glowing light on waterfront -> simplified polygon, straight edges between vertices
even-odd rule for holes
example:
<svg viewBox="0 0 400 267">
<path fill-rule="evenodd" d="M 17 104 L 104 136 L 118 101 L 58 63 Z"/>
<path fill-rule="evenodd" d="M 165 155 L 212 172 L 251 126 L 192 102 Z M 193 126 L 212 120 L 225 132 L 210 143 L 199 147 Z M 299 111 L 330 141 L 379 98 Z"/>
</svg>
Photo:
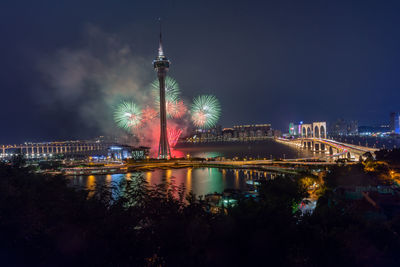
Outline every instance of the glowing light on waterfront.
<svg viewBox="0 0 400 267">
<path fill-rule="evenodd" d="M 191 191 L 192 189 L 192 168 L 188 167 L 190 168 L 187 168 L 186 183 L 187 193 Z"/>
<path fill-rule="evenodd" d="M 86 188 L 89 190 L 88 194 L 88 198 L 90 198 L 94 195 L 95 191 L 96 184 L 96 180 L 95 176 L 91 175 L 90 174 L 87 178 Z"/>
<path fill-rule="evenodd" d="M 172 170 L 171 169 L 167 169 L 165 172 L 166 177 L 166 181 L 169 182 L 171 182 L 172 174 Z"/>
<path fill-rule="evenodd" d="M 239 181 L 239 174 L 238 170 L 236 170 L 234 171 L 235 183 L 235 188 L 240 188 Z"/>
<path fill-rule="evenodd" d="M 142 117 L 142 113 L 138 106 L 132 102 L 123 101 L 123 102 L 118 105 L 114 113 L 114 119 L 118 126 L 128 131 L 130 131 L 132 127 L 135 127 L 139 125 L 141 121 Z"/>
<path fill-rule="evenodd" d="M 191 114 L 192 120 L 194 125 L 201 128 L 210 128 L 216 125 L 217 121 L 219 120 L 221 109 L 220 104 L 218 100 L 215 96 L 211 95 L 202 95 L 194 98 L 191 110 Z"/>
<path fill-rule="evenodd" d="M 108 175 L 107 173 L 105 181 L 108 186 L 110 186 L 112 181 L 112 177 L 109 173 Z"/>
<path fill-rule="evenodd" d="M 146 180 L 148 184 L 151 184 L 152 173 L 153 172 L 149 171 L 147 172 L 146 173 Z"/>
</svg>

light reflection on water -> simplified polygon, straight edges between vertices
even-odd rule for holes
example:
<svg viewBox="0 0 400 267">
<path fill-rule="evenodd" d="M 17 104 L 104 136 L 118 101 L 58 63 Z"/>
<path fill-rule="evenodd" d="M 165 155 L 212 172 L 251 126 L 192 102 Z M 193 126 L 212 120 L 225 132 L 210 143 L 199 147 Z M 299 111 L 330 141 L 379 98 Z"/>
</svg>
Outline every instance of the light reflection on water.
<svg viewBox="0 0 400 267">
<path fill-rule="evenodd" d="M 274 174 L 252 170 L 240 170 L 209 168 L 184 168 L 180 169 L 171 169 L 165 170 L 159 169 L 152 171 L 123 174 L 81 176 L 71 177 L 72 184 L 94 190 L 97 185 L 104 185 L 108 186 L 112 183 L 118 183 L 123 179 L 135 179 L 138 175 L 142 175 L 147 182 L 152 185 L 160 183 L 163 178 L 168 181 L 174 181 L 176 185 L 184 184 L 188 193 L 191 189 L 197 195 L 202 195 L 217 192 L 221 192 L 225 189 L 232 188 L 232 189 L 249 190 L 245 180 L 265 178 L 270 179 Z M 246 143 L 239 142 L 231 143 L 207 144 L 190 145 L 177 147 L 174 151 L 174 157 L 185 157 L 189 154 L 192 157 L 201 157 L 205 158 L 220 157 L 232 158 L 236 157 L 259 158 L 294 158 L 307 157 L 311 155 L 309 151 L 296 149 L 274 141 L 275 140 L 265 140 L 265 141 Z"/>
<path fill-rule="evenodd" d="M 249 189 L 246 183 L 247 180 L 251 181 L 255 179 L 272 179 L 276 174 L 252 170 L 241 170 L 210 168 L 183 168 L 181 169 L 169 169 L 167 170 L 157 169 L 153 171 L 141 172 L 136 172 L 124 174 L 99 175 L 81 176 L 76 176 L 70 177 L 72 185 L 86 188 L 91 190 L 95 190 L 97 186 L 109 186 L 113 183 L 118 183 L 124 179 L 134 179 L 140 175 L 144 177 L 148 184 L 154 185 L 161 183 L 163 178 L 170 182 L 174 181 L 176 185 L 184 184 L 186 193 L 190 192 L 192 190 L 197 195 L 203 195 L 216 192 L 220 193 L 224 191 L 224 189 L 234 189 L 247 190 Z"/>
</svg>

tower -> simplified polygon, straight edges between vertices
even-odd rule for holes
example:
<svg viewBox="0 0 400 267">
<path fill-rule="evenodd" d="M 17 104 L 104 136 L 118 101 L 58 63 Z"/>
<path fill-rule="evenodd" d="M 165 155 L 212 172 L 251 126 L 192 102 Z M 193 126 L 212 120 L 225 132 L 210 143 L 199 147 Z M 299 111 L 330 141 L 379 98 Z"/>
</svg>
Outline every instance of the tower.
<svg viewBox="0 0 400 267">
<path fill-rule="evenodd" d="M 163 52 L 162 45 L 161 26 L 160 29 L 160 34 L 158 54 L 156 58 L 153 62 L 154 69 L 156 69 L 159 82 L 160 94 L 160 138 L 158 154 L 158 159 L 168 159 L 171 155 L 168 139 L 167 130 L 166 106 L 165 95 L 165 80 L 167 72 L 169 68 L 170 63 Z"/>
</svg>

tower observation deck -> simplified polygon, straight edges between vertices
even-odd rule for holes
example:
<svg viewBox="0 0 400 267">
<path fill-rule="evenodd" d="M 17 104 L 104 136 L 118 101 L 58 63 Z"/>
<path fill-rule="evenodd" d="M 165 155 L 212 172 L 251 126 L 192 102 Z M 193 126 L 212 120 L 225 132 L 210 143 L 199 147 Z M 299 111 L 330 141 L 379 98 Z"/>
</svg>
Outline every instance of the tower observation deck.
<svg viewBox="0 0 400 267">
<path fill-rule="evenodd" d="M 166 102 L 165 97 L 165 79 L 169 68 L 170 62 L 164 54 L 162 46 L 162 40 L 161 29 L 160 32 L 160 37 L 159 42 L 158 55 L 153 62 L 154 69 L 156 69 L 159 82 L 160 96 L 160 137 L 158 153 L 158 159 L 167 159 L 171 157 L 170 146 L 169 146 L 167 130 Z"/>
</svg>

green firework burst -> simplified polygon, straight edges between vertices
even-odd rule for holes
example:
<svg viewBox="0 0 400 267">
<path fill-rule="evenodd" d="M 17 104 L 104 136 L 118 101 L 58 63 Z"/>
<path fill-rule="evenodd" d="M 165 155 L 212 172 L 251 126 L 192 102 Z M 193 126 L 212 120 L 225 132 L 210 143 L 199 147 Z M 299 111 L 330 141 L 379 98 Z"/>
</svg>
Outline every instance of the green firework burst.
<svg viewBox="0 0 400 267">
<path fill-rule="evenodd" d="M 180 90 L 179 85 L 176 80 L 168 76 L 167 76 L 165 80 L 165 91 L 166 101 L 172 103 L 176 102 L 179 100 Z M 159 89 L 159 80 L 157 79 L 151 83 L 151 87 L 152 93 L 155 99 L 156 104 L 159 105 L 160 100 Z"/>
<path fill-rule="evenodd" d="M 129 131 L 134 127 L 138 126 L 141 122 L 142 117 L 142 113 L 140 109 L 135 103 L 131 102 L 123 101 L 117 107 L 114 113 L 114 119 L 118 126 L 128 131 Z"/>
<path fill-rule="evenodd" d="M 216 125 L 216 124 L 219 119 L 221 111 L 221 107 L 219 102 L 217 98 L 213 95 L 201 95 L 194 98 L 193 103 L 191 107 L 191 114 L 192 120 L 194 125 L 201 128 L 210 128 Z"/>
</svg>

